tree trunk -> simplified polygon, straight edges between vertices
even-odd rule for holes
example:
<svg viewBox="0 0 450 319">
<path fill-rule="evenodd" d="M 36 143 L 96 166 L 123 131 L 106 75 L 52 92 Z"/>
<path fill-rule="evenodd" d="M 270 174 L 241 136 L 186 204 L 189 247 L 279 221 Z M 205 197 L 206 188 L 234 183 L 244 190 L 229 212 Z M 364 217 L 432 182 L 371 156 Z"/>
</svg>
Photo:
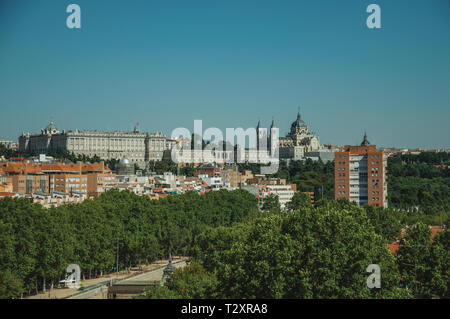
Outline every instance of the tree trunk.
<svg viewBox="0 0 450 319">
<path fill-rule="evenodd" d="M 46 281 L 44 276 L 43 278 L 43 282 L 42 280 L 43 286 L 42 290 L 45 294 L 46 290 Z"/>
</svg>

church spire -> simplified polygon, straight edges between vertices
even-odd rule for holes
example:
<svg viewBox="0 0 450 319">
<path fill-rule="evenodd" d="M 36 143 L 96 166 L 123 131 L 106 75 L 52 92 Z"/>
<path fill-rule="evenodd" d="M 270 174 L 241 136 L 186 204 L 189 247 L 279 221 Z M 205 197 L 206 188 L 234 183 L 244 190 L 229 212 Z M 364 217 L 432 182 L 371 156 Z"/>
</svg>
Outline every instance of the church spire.
<svg viewBox="0 0 450 319">
<path fill-rule="evenodd" d="M 365 146 L 370 145 L 370 142 L 368 140 L 366 132 L 365 132 L 363 140 L 361 144 L 361 146 Z"/>
</svg>

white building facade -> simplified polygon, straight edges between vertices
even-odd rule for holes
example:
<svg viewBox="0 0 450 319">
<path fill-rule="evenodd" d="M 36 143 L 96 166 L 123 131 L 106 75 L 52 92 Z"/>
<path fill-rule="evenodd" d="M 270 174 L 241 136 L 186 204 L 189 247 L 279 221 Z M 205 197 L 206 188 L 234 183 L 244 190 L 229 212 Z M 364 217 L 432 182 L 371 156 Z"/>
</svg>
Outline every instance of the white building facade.
<svg viewBox="0 0 450 319">
<path fill-rule="evenodd" d="M 279 148 L 279 155 L 280 159 L 287 159 L 300 160 L 305 158 L 306 153 L 323 149 L 320 143 L 319 137 L 309 132 L 307 124 L 303 121 L 301 117 L 300 112 L 298 112 L 297 119 L 293 122 L 291 126 L 290 133 L 285 137 L 280 137 L 278 142 Z"/>
<path fill-rule="evenodd" d="M 29 153 L 46 153 L 59 150 L 69 152 L 78 155 L 83 154 L 90 157 L 97 156 L 104 160 L 117 159 L 127 159 L 131 162 L 139 165 L 149 161 L 161 161 L 167 146 L 166 142 L 166 138 L 161 132 L 153 133 L 142 133 L 136 130 L 129 132 L 106 132 L 70 130 L 65 130 L 59 131 L 52 121 L 47 127 L 41 130 L 41 134 L 37 134 L 23 133 L 19 138 L 19 151 Z"/>
</svg>

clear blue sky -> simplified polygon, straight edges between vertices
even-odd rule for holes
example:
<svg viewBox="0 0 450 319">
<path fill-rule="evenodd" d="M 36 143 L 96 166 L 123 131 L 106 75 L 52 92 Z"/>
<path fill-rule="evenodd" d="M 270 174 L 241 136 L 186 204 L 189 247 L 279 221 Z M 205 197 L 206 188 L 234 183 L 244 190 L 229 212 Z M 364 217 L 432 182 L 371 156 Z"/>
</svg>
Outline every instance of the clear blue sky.
<svg viewBox="0 0 450 319">
<path fill-rule="evenodd" d="M 282 135 L 287 132 L 300 106 L 303 118 L 320 137 L 321 142 L 341 145 L 359 143 L 365 130 L 371 142 L 380 146 L 450 148 L 450 1 L 446 0 L 361 0 L 329 1 L 197 0 L 184 1 L 118 0 L 0 0 L 0 137 L 16 140 L 22 131 L 38 132 L 53 118 L 59 129 L 131 130 L 137 121 L 143 131 L 162 131 L 169 135 L 175 127 L 185 127 L 192 130 L 194 119 L 203 119 L 203 127 L 255 127 L 259 117 L 267 128 L 273 115 Z M 72 2 L 80 5 L 82 12 L 82 30 L 71 30 L 66 27 L 66 6 Z M 366 27 L 366 6 L 375 2 L 381 6 L 382 29 L 372 31 Z"/>
</svg>

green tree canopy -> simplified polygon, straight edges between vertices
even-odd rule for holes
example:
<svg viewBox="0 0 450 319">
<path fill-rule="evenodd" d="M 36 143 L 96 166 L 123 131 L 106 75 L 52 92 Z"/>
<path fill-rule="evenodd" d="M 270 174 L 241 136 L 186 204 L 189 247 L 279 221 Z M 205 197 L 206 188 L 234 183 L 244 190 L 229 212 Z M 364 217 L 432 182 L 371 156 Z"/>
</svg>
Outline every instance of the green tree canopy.
<svg viewBox="0 0 450 319">
<path fill-rule="evenodd" d="M 384 239 L 375 232 L 363 210 L 351 205 L 345 210 L 338 203 L 332 207 L 324 207 L 317 209 L 308 209 L 292 214 L 271 216 L 257 219 L 243 226 L 239 226 L 236 232 L 230 232 L 236 235 L 235 241 L 226 238 L 223 245 L 218 238 L 211 245 L 210 236 L 198 237 L 200 247 L 208 247 L 204 253 L 196 256 L 197 260 L 207 265 L 207 269 L 216 275 L 219 283 L 217 289 L 218 295 L 223 298 L 387 298 L 408 297 L 408 291 L 398 288 L 399 274 L 394 256 L 389 253 Z M 371 264 L 378 264 L 382 271 L 382 289 L 369 289 L 366 284 L 367 277 L 366 268 Z M 210 252 L 214 250 L 209 246 L 218 243 L 221 253 L 211 256 Z"/>
</svg>

